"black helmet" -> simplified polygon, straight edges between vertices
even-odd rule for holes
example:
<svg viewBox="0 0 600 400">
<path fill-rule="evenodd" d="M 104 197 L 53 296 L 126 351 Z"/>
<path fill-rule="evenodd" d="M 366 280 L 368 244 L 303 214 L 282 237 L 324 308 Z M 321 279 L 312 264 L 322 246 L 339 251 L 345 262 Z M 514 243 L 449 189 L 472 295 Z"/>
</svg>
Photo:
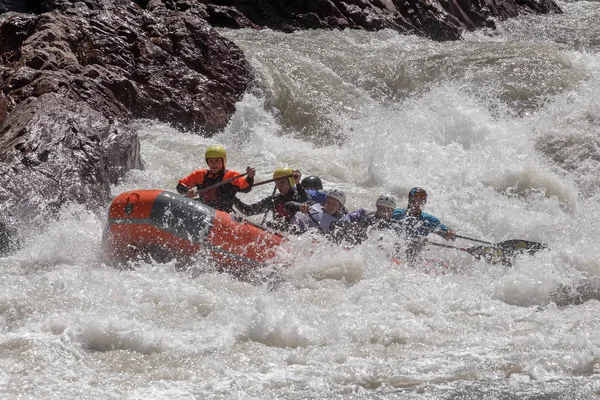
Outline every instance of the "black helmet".
<svg viewBox="0 0 600 400">
<path fill-rule="evenodd" d="M 308 176 L 301 181 L 301 185 L 306 189 L 321 190 L 323 189 L 323 187 L 321 179 L 317 176 Z"/>
</svg>

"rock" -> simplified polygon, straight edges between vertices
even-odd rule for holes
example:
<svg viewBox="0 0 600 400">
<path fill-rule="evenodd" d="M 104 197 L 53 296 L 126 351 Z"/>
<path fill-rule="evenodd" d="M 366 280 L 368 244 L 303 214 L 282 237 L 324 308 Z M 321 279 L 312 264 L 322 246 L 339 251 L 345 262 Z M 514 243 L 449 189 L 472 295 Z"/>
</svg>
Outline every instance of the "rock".
<svg viewBox="0 0 600 400">
<path fill-rule="evenodd" d="M 114 184 L 128 169 L 143 168 L 139 151 L 140 145 L 136 132 L 129 126 L 106 117 L 83 102 L 77 102 L 65 96 L 47 92 L 39 97 L 32 97 L 20 103 L 0 127 L 0 168 L 3 172 L 0 178 L 0 201 L 3 219 L 0 223 L 0 241 L 6 249 L 8 227 L 40 227 L 50 218 L 54 217 L 66 202 L 81 203 L 96 207 L 106 204 L 110 199 L 110 184 Z"/>
<path fill-rule="evenodd" d="M 151 118 L 170 123 L 184 130 L 201 131 L 208 135 L 224 129 L 252 78 L 250 68 L 241 50 L 228 40 L 222 37 L 204 20 L 196 16 L 168 10 L 147 13 L 131 2 L 116 0 L 112 2 L 79 2 L 69 8 L 70 2 L 42 2 L 40 8 L 57 7 L 65 12 L 54 11 L 38 15 L 19 14 L 6 18 L 0 26 L 0 41 L 11 44 L 0 55 L 9 61 L 0 70 L 8 113 L 16 105 L 28 98 L 50 92 L 61 93 L 76 101 L 83 101 L 106 116 L 116 118 Z"/>
<path fill-rule="evenodd" d="M 429 37 L 435 40 L 453 40 L 460 39 L 462 31 L 484 27 L 495 28 L 494 19 L 502 20 L 526 13 L 559 13 L 563 12 L 554 0 L 499 0 L 493 1 L 473 0 L 285 0 L 134 0 L 139 6 L 154 12 L 158 10 L 176 10 L 205 19 L 213 26 L 231 28 L 266 28 L 288 32 L 305 29 L 354 29 L 377 30 L 387 28 L 406 33 L 412 33 Z M 69 0 L 47 0 L 33 6 L 17 0 L 5 1 L 3 3 L 13 4 L 13 10 L 40 12 L 54 10 L 66 10 L 78 2 Z M 98 6 L 98 1 L 86 0 L 87 7 Z"/>
<path fill-rule="evenodd" d="M 137 0 L 138 5 L 152 9 L 158 8 L 182 10 L 200 16 L 214 26 L 231 28 L 260 27 L 289 32 L 305 29 L 361 29 L 373 31 L 388 28 L 404 33 L 412 33 L 429 37 L 435 40 L 459 40 L 463 31 L 484 27 L 495 28 L 494 19 L 502 20 L 526 13 L 561 13 L 561 8 L 552 0 L 498 0 L 491 2 L 480 0 L 292 0 L 285 1 L 271 0 L 155 0 L 149 1 Z"/>
</svg>

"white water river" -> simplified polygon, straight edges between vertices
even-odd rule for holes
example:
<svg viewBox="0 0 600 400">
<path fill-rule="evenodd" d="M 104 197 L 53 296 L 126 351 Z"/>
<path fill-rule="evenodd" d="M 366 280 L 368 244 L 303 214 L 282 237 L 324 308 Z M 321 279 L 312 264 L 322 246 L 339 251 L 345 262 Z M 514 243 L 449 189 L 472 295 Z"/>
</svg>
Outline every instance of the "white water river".
<svg viewBox="0 0 600 400">
<path fill-rule="evenodd" d="M 293 265 L 278 272 L 283 282 L 274 288 L 245 282 L 215 271 L 210 263 L 199 259 L 188 272 L 177 272 L 174 263 L 138 263 L 132 271 L 118 271 L 103 263 L 98 254 L 106 210 L 92 212 L 75 205 L 65 207 L 61 218 L 10 257 L 0 259 L 0 398 L 5 399 L 491 399 L 595 399 L 600 395 L 600 227 L 600 100 L 600 2 L 563 2 L 564 15 L 524 17 L 500 23 L 498 31 L 467 34 L 462 42 L 440 43 L 387 31 L 374 33 L 310 31 L 286 35 L 270 31 L 220 31 L 243 48 L 256 72 L 256 85 L 241 101 L 228 129 L 213 138 L 205 138 L 140 120 L 144 171 L 131 171 L 112 194 L 136 188 L 174 190 L 177 180 L 203 165 L 206 146 L 220 143 L 228 148 L 228 167 L 242 172 L 249 165 L 258 169 L 257 180 L 268 179 L 276 167 L 290 166 L 321 177 L 327 188 L 341 188 L 348 196 L 347 208 L 373 208 L 378 194 L 390 193 L 404 206 L 409 188 L 422 185 L 430 193 L 426 209 L 460 234 L 496 242 L 517 238 L 545 242 L 551 250 L 518 257 L 513 268 L 487 264 L 455 250 L 431 249 L 431 255 L 451 262 L 451 272 L 441 276 L 391 263 L 383 250 L 369 242 L 348 252 L 311 244 L 307 238 L 294 238 L 279 260 Z M 273 190 L 268 184 L 240 197 L 247 203 L 267 196 Z"/>
</svg>

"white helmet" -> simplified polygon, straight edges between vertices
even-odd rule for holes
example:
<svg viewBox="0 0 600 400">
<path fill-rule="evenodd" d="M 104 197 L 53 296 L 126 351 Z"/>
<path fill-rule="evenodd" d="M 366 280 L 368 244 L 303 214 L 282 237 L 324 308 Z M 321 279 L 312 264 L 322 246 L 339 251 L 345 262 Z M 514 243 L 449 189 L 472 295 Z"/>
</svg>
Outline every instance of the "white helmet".
<svg viewBox="0 0 600 400">
<path fill-rule="evenodd" d="M 395 200 L 392 196 L 388 195 L 382 195 L 377 199 L 376 204 L 376 206 L 380 206 L 391 209 L 395 209 L 396 208 L 396 204 Z"/>
<path fill-rule="evenodd" d="M 340 190 L 336 189 L 332 189 L 332 190 L 327 191 L 326 198 L 328 198 L 329 197 L 339 201 L 342 207 L 343 206 L 344 206 L 346 201 L 346 197 L 344 193 Z"/>
</svg>

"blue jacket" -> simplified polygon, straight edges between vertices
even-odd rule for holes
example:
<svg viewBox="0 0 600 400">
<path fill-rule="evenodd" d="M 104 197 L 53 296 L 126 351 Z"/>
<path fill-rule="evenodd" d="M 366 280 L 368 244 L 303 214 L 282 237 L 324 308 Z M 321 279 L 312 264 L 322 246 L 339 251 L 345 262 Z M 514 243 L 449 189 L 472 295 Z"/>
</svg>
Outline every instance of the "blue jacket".
<svg viewBox="0 0 600 400">
<path fill-rule="evenodd" d="M 392 215 L 392 219 L 400 222 L 405 228 L 408 236 L 417 237 L 415 236 L 425 237 L 432 233 L 444 236 L 450 229 L 439 221 L 439 219 L 432 215 L 424 212 L 423 211 L 419 217 L 406 216 L 406 208 L 396 208 Z"/>
<path fill-rule="evenodd" d="M 323 205 L 324 205 L 326 197 L 327 192 L 310 189 L 305 189 L 306 192 L 309 198 L 316 203 Z"/>
</svg>

